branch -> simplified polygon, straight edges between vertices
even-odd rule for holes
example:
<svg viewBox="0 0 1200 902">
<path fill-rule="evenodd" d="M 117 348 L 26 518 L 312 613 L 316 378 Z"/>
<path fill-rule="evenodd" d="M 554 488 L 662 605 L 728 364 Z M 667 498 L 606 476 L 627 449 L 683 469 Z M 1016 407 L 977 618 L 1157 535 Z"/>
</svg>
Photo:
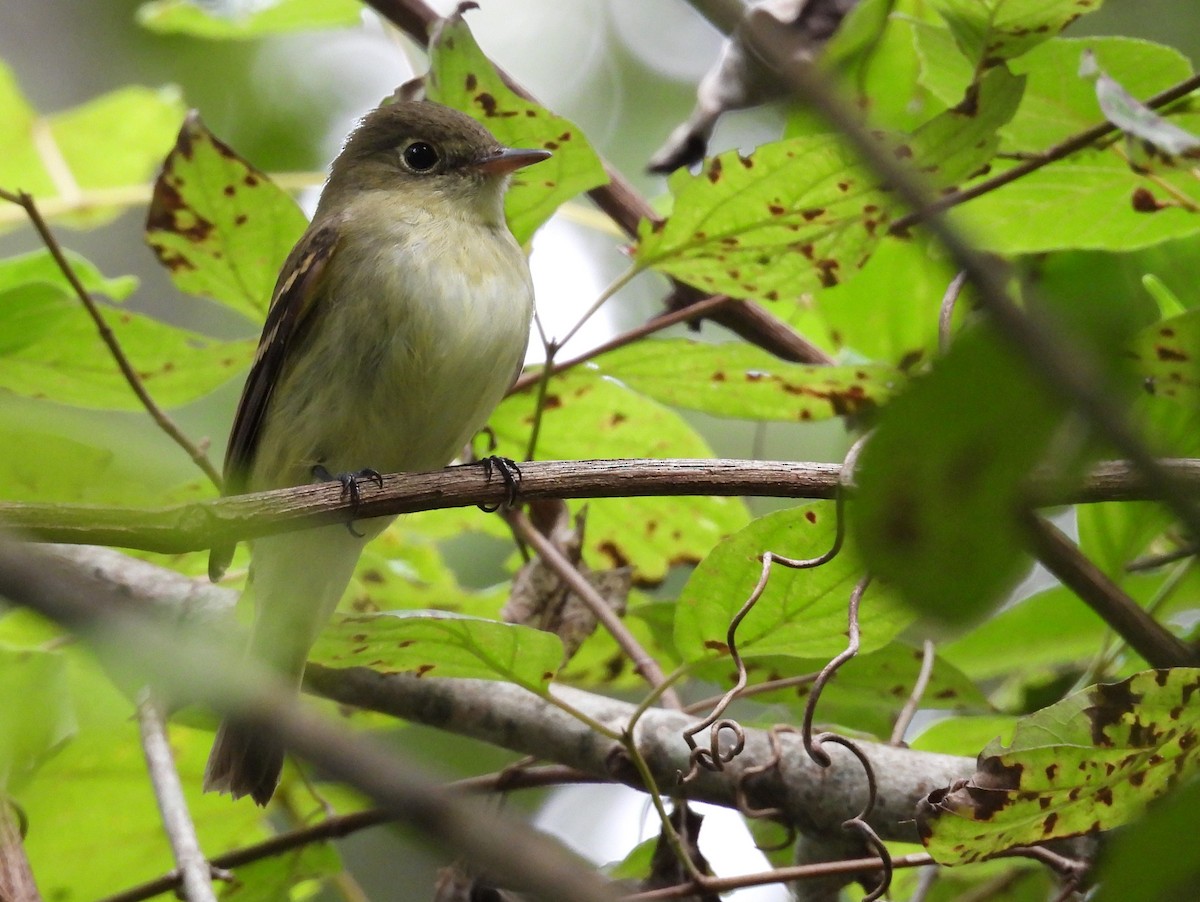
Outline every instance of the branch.
<svg viewBox="0 0 1200 902">
<path fill-rule="evenodd" d="M 184 898 L 189 902 L 217 902 L 212 886 L 212 870 L 202 851 L 184 796 L 181 782 L 175 766 L 166 731 L 166 724 L 156 702 L 148 690 L 144 690 L 138 702 L 138 716 L 143 748 L 161 818 L 174 855 Z"/>
<path fill-rule="evenodd" d="M 741 301 L 734 304 L 724 304 L 705 316 L 750 342 L 785 360 L 813 364 L 828 364 L 831 358 L 761 306 L 753 302 Z M 635 237 L 641 220 L 656 221 L 660 218 L 619 171 L 606 161 L 602 160 L 609 182 L 588 192 L 593 201 L 630 237 Z M 422 0 L 363 0 L 382 16 L 423 46 L 427 46 L 432 27 L 441 17 Z M 537 102 L 530 93 L 497 67 L 500 74 L 509 88 L 522 97 Z M 707 296 L 687 286 L 679 286 L 690 304 Z"/>
<path fill-rule="evenodd" d="M 501 504 L 507 500 L 507 488 L 497 480 L 490 483 L 480 466 L 465 466 L 424 473 L 387 474 L 379 490 L 367 489 L 356 508 L 335 483 L 324 483 L 149 509 L 76 505 L 0 502 L 0 528 L 14 529 L 37 541 L 111 546 L 165 553 L 205 550 L 217 544 L 327 524 L 443 508 Z M 542 461 L 521 463 L 520 500 L 666 496 L 745 496 L 824 500 L 836 497 L 841 464 L 725 459 L 619 459 L 586 461 Z M 1112 501 L 1161 500 L 1163 495 L 1134 465 L 1122 460 L 1099 463 L 1074 489 L 1064 489 L 1056 478 L 1034 476 L 1029 491 L 1037 506 Z M 1200 493 L 1200 459 L 1161 459 L 1157 466 L 1171 476 L 1173 490 L 1190 498 Z"/>
<path fill-rule="evenodd" d="M 418 834 L 446 849 L 452 849 L 505 884 L 566 902 L 611 902 L 616 896 L 608 883 L 557 844 L 514 819 L 446 794 L 395 751 L 353 735 L 307 711 L 270 670 L 228 649 L 149 616 L 137 602 L 89 570 L 60 565 L 62 556 L 0 537 L 0 595 L 87 637 L 109 665 L 127 674 L 149 675 L 165 695 L 182 703 L 198 702 L 259 729 L 274 731 L 286 747 L 336 779 L 358 788 L 397 818 L 415 827 Z"/>
<path fill-rule="evenodd" d="M 1090 560 L 1054 525 L 1036 515 L 1028 515 L 1024 524 L 1031 548 L 1039 561 L 1057 578 L 1087 604 L 1151 666 L 1157 668 L 1200 665 L 1200 655 L 1154 620 L 1152 616 L 1118 586 Z"/>
<path fill-rule="evenodd" d="M 37 887 L 23 844 L 23 816 L 6 793 L 0 793 L 0 899 L 9 902 L 41 902 L 42 897 Z"/>
</svg>

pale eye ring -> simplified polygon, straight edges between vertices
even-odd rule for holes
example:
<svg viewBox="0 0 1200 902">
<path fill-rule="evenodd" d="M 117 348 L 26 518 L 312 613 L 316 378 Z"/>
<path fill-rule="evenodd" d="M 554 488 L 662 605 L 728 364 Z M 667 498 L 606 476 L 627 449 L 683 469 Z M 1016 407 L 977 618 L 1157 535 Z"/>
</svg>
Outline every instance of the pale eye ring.
<svg viewBox="0 0 1200 902">
<path fill-rule="evenodd" d="M 401 152 L 401 158 L 406 168 L 415 173 L 424 173 L 433 170 L 439 163 L 441 159 L 440 154 L 435 146 L 425 141 L 413 141 L 403 148 Z"/>
</svg>

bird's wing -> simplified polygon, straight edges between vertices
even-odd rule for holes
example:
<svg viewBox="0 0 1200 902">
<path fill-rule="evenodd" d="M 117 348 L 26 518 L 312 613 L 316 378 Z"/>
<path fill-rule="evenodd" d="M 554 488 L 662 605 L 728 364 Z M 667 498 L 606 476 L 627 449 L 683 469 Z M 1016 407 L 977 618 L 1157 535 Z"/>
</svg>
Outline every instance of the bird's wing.
<svg viewBox="0 0 1200 902">
<path fill-rule="evenodd" d="M 226 452 L 224 471 L 225 481 L 223 493 L 229 495 L 244 491 L 272 394 L 300 330 L 312 313 L 316 296 L 340 238 L 340 220 L 334 219 L 309 229 L 289 254 L 275 287 L 256 355 L 249 372 L 236 412 Z M 209 577 L 215 583 L 226 570 L 233 555 L 234 543 L 213 546 L 209 560 Z"/>
<path fill-rule="evenodd" d="M 235 415 L 226 452 L 225 463 L 226 495 L 241 492 L 253 461 L 267 409 L 285 363 L 295 344 L 293 340 L 313 310 L 315 298 L 330 260 L 335 252 L 340 234 L 340 221 L 332 221 L 310 229 L 292 250 L 281 272 L 275 288 L 255 358 L 251 366 Z"/>
</svg>

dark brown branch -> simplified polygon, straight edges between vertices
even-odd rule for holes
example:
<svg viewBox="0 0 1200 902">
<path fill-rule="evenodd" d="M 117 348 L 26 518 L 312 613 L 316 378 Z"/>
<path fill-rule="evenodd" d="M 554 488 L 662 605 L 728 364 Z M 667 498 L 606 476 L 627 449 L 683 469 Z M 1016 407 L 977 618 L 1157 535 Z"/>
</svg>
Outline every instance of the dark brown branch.
<svg viewBox="0 0 1200 902">
<path fill-rule="evenodd" d="M 1152 667 L 1195 666 L 1200 664 L 1200 655 L 1159 624 L 1090 560 L 1056 527 L 1040 517 L 1029 515 L 1025 524 L 1032 552 L 1048 570 L 1086 603 Z"/>
<path fill-rule="evenodd" d="M 501 504 L 508 489 L 498 480 L 489 481 L 480 467 L 468 466 L 418 474 L 385 475 L 382 489 L 365 491 L 356 510 L 333 482 L 150 509 L 9 502 L 0 504 L 0 527 L 20 530 L 28 537 L 43 542 L 113 546 L 165 553 L 204 550 L 219 542 L 234 541 L 335 522 L 443 508 Z M 841 464 L 723 459 L 621 459 L 588 461 L 545 461 L 521 463 L 521 500 L 664 496 L 754 496 L 821 500 L 835 498 Z M 1075 489 L 1063 490 L 1055 480 L 1034 481 L 1029 492 L 1037 505 L 1051 505 L 1113 501 L 1158 500 L 1161 496 L 1130 463 L 1115 460 L 1097 465 Z M 1200 459 L 1167 459 L 1159 462 L 1179 490 L 1192 497 L 1200 495 Z"/>
<path fill-rule="evenodd" d="M 813 364 L 825 364 L 831 362 L 829 357 L 760 305 L 747 301 L 740 301 L 709 312 L 706 317 L 752 343 L 785 360 Z M 660 218 L 620 172 L 604 161 L 604 168 L 610 183 L 588 191 L 591 198 L 629 237 L 635 237 L 640 222 L 644 220 L 656 221 Z M 427 45 L 432 27 L 439 19 L 438 14 L 422 0 L 364 0 L 368 5 L 423 46 Z M 534 100 L 531 94 L 502 70 L 501 77 L 514 92 L 527 99 Z M 704 299 L 706 295 L 680 285 L 695 300 Z"/>
<path fill-rule="evenodd" d="M 100 336 L 132 391 L 157 425 L 186 452 L 218 489 L 223 485 L 221 477 L 203 450 L 184 435 L 175 422 L 156 403 L 127 357 L 99 308 L 77 275 L 41 214 L 33 197 L 25 192 L 12 193 L 0 188 L 0 198 L 22 207 L 64 276 L 96 326 Z"/>
<path fill-rule="evenodd" d="M 981 181 L 968 188 L 950 193 L 932 202 L 923 209 L 904 215 L 893 222 L 889 229 L 891 234 L 903 234 L 932 213 L 945 211 L 1011 183 L 1047 165 L 1065 158 L 1117 131 L 1117 127 L 1109 122 L 1103 122 L 1073 136 L 1039 154 L 1020 163 L 994 177 Z M 1157 108 L 1178 100 L 1200 87 L 1200 73 L 1158 94 L 1146 101 L 1148 107 Z"/>
</svg>

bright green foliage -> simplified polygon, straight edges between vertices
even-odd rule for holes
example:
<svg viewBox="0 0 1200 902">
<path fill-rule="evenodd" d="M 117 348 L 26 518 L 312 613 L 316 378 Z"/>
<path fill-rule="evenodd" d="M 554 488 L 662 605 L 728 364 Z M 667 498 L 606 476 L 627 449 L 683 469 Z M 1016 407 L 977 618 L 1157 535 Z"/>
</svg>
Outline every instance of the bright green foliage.
<svg viewBox="0 0 1200 902">
<path fill-rule="evenodd" d="M 234 4 L 202 4 L 193 0 L 150 0 L 137 10 L 138 23 L 152 31 L 169 34 L 185 34 L 200 38 L 219 39 L 245 39 L 292 31 L 344 27 L 357 24 L 362 15 L 362 5 L 356 0 L 273 0 L 265 4 L 242 5 Z"/>
<path fill-rule="evenodd" d="M 0 262 L 0 387 L 21 395 L 75 405 L 109 409 L 136 409 L 141 406 L 98 333 L 97 327 L 46 251 Z M 101 306 L 103 315 L 145 387 L 164 406 L 180 405 L 208 393 L 249 363 L 249 349 L 239 344 L 218 342 L 140 314 Z M 134 290 L 137 282 L 130 277 L 106 280 L 94 267 L 72 255 L 72 263 L 87 290 L 123 300 Z"/>
<path fill-rule="evenodd" d="M 646 340 L 603 355 L 596 361 L 599 371 L 663 403 L 722 416 L 761 420 L 808 421 L 862 413 L 885 401 L 897 388 L 902 376 L 890 367 L 873 366 L 849 367 L 807 366 L 787 363 L 755 347 L 742 343 L 707 344 L 684 340 Z"/>
<path fill-rule="evenodd" d="M 222 302 L 257 322 L 261 320 L 271 298 L 277 275 L 289 251 L 306 227 L 306 218 L 293 199 L 216 137 L 205 126 L 194 112 L 186 119 L 158 178 L 146 223 L 146 238 L 180 290 Z"/>
<path fill-rule="evenodd" d="M 72 211 L 66 222 L 77 227 L 94 227 L 110 221 L 120 211 L 101 189 L 124 188 L 144 181 L 158 165 L 184 112 L 177 89 L 123 88 L 101 96 L 85 104 L 48 117 L 38 116 L 22 95 L 11 71 L 0 61 L 0 186 L 10 191 L 23 190 L 35 196 L 44 212 L 54 212 L 59 205 Z M 0 224 L 11 224 L 19 211 L 12 207 Z"/>
<path fill-rule="evenodd" d="M 1134 340 L 1132 352 L 1138 374 L 1145 379 L 1144 388 L 1149 393 L 1186 407 L 1194 407 L 1200 400 L 1200 311 L 1193 310 L 1170 319 L 1163 320 L 1140 333 Z"/>
<path fill-rule="evenodd" d="M 706 443 L 678 414 L 639 394 L 587 370 L 575 370 L 553 378 L 548 392 L 535 456 L 540 459 L 582 460 L 627 457 L 661 458 L 713 456 Z M 652 584 L 662 580 L 671 566 L 697 563 L 717 540 L 743 526 L 748 518 L 742 501 L 731 497 L 655 497 L 599 499 L 589 502 L 585 552 L 593 567 L 633 565 L 636 584 Z M 523 459 L 534 415 L 536 390 L 530 389 L 508 397 L 489 421 L 498 442 L 497 453 Z"/>
<path fill-rule="evenodd" d="M 943 17 L 961 50 L 976 66 L 992 65 L 1001 60 L 1017 57 L 1051 38 L 1080 16 L 1099 8 L 1103 0 L 934 0 L 933 5 Z"/>
<path fill-rule="evenodd" d="M 76 726 L 70 703 L 63 655 L 56 652 L 12 647 L 0 641 L 0 696 L 6 700 L 0 711 L 0 792 L 13 791 L 29 778 L 43 760 L 73 736 Z"/>
<path fill-rule="evenodd" d="M 930 794 L 917 818 L 923 842 L 936 859 L 944 863 L 966 863 L 1015 846 L 1106 830 L 1133 820 L 1149 802 L 1196 772 L 1199 731 L 1194 695 L 1200 685 L 1200 670 L 1180 668 L 1143 672 L 1119 683 L 1096 685 L 1019 721 L 1011 745 L 990 744 L 980 756 L 978 773 L 964 786 Z"/>
<path fill-rule="evenodd" d="M 525 243 L 563 202 L 608 180 L 598 156 L 575 124 L 514 93 L 479 48 L 461 15 L 445 20 L 430 51 L 431 70 L 426 84 L 428 98 L 467 112 L 484 124 L 503 143 L 511 147 L 542 148 L 552 151 L 554 157 L 515 174 L 505 203 L 509 226 L 518 241 Z"/>
<path fill-rule="evenodd" d="M 942 619 L 962 623 L 976 619 L 997 602 L 1027 567 L 1018 517 L 1026 478 L 1040 460 L 1063 414 L 1023 365 L 982 329 L 962 334 L 944 359 L 883 411 L 879 428 L 866 445 L 855 473 L 859 491 L 849 512 L 869 567 L 921 610 Z"/>
<path fill-rule="evenodd" d="M 709 159 L 697 176 L 681 170 L 671 176 L 668 183 L 673 199 L 672 213 L 663 224 L 642 223 L 637 251 L 637 263 L 663 271 L 706 291 L 766 301 L 797 301 L 807 292 L 841 283 L 862 267 L 893 219 L 892 203 L 836 136 L 815 134 L 763 145 L 745 156 L 734 150 Z"/>
<path fill-rule="evenodd" d="M 541 687 L 553 677 L 562 659 L 562 646 L 556 635 L 529 627 L 443 613 L 391 612 L 342 616 L 323 632 L 310 654 L 310 661 L 336 667 L 368 666 L 380 672 L 410 674 L 416 676 L 504 679 L 529 688 Z"/>
<path fill-rule="evenodd" d="M 793 558 L 816 558 L 831 549 L 835 533 L 834 508 L 830 503 L 813 503 L 766 515 L 718 545 L 693 572 L 678 600 L 675 627 L 675 644 L 686 661 L 699 661 L 728 654 L 727 633 L 731 620 L 749 597 L 762 572 L 758 555 L 767 550 Z M 845 547 L 832 561 L 820 567 L 795 570 L 775 564 L 764 592 L 739 626 L 735 639 L 742 656 L 785 655 L 791 657 L 813 658 L 833 656 L 846 648 L 849 597 L 863 570 L 852 547 Z M 883 646 L 911 621 L 911 615 L 888 593 L 876 585 L 868 589 L 861 602 L 862 649 L 865 653 Z"/>
</svg>

